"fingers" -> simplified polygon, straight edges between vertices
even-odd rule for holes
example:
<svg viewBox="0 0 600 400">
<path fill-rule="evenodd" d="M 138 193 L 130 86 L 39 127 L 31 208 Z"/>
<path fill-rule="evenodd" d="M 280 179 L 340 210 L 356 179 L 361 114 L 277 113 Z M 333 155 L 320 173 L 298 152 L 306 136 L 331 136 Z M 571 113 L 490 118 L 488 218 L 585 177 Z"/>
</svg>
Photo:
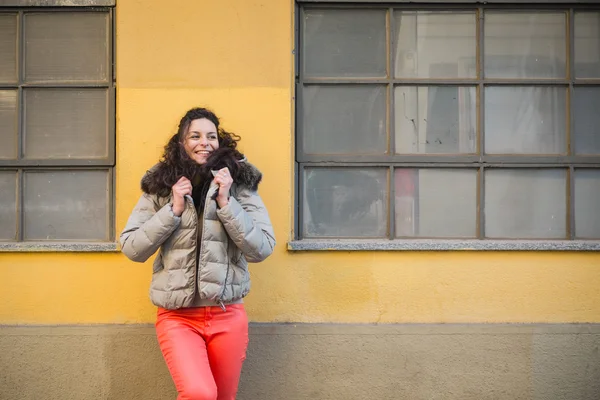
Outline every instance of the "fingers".
<svg viewBox="0 0 600 400">
<path fill-rule="evenodd" d="M 182 184 L 186 184 L 186 183 L 191 185 L 191 181 L 187 178 L 184 176 L 183 176 L 174 184 L 177 185 Z"/>
<path fill-rule="evenodd" d="M 222 185 L 226 185 L 230 184 L 234 181 L 231 177 L 229 169 L 226 167 L 217 172 L 214 179 L 217 184 Z"/>
<path fill-rule="evenodd" d="M 191 195 L 192 193 L 192 185 L 190 181 L 190 180 L 185 177 L 181 177 L 173 186 L 172 189 L 173 193 L 180 196 Z"/>
</svg>

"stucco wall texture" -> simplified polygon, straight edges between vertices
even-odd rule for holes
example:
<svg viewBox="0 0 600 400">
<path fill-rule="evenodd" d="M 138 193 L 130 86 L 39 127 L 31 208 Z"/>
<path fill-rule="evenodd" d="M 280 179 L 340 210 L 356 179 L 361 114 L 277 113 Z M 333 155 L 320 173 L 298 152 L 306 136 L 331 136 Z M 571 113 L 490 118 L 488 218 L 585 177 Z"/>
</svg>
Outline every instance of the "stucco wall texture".
<svg viewBox="0 0 600 400">
<path fill-rule="evenodd" d="M 473 400 L 489 399 L 526 400 L 597 400 L 600 396 L 600 325 L 473 325 L 429 325 L 251 324 L 249 352 L 242 373 L 237 400 L 289 399 L 294 400 L 317 399 L 344 400 L 350 399 Z M 153 327 L 132 325 L 99 327 L 4 327 L 0 336 L 0 362 L 3 367 L 0 377 L 0 398 L 26 400 L 69 400 L 73 399 L 138 400 L 175 399 L 176 393 L 157 346 Z"/>
<path fill-rule="evenodd" d="M 264 263 L 251 266 L 253 290 L 245 302 L 251 319 L 258 322 L 542 322 L 600 322 L 600 254 L 571 252 L 291 252 L 285 247 L 293 232 L 293 106 L 293 86 L 294 6 L 291 0 L 236 0 L 206 1 L 180 0 L 167 4 L 157 0 L 119 0 L 116 9 L 117 118 L 116 225 L 118 235 L 139 196 L 139 178 L 157 160 L 168 137 L 175 132 L 179 118 L 191 106 L 210 106 L 221 116 L 224 127 L 242 135 L 241 149 L 265 174 L 260 190 L 270 212 L 279 242 L 274 255 Z M 151 266 L 134 264 L 118 253 L 1 253 L 0 258 L 0 291 L 12 301 L 0 303 L 0 324 L 144 323 L 153 321 L 155 312 L 147 297 Z"/>
</svg>

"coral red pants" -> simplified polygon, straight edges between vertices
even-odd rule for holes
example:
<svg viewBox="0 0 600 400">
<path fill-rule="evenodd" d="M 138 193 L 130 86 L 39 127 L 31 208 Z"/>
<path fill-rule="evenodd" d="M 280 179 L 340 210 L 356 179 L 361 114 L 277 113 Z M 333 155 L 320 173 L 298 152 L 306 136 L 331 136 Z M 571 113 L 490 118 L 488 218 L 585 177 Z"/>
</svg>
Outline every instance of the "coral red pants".
<svg viewBox="0 0 600 400">
<path fill-rule="evenodd" d="M 174 310 L 158 309 L 156 328 L 159 345 L 179 395 L 177 400 L 235 400 L 242 366 L 245 359 L 248 341 L 248 320 L 243 304 L 227 305 L 225 312 L 219 307 L 203 307 Z"/>
</svg>

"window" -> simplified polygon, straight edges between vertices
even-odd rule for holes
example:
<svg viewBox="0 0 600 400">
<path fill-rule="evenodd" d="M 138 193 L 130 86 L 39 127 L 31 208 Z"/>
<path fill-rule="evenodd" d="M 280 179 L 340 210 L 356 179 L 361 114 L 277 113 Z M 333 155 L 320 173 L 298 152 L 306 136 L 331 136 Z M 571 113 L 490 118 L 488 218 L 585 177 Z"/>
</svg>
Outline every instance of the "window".
<svg viewBox="0 0 600 400">
<path fill-rule="evenodd" d="M 0 242 L 17 245 L 29 242 L 113 242 L 113 169 L 115 160 L 114 123 L 113 25 L 111 8 L 69 7 L 28 7 L 16 8 L 0 7 Z"/>
<path fill-rule="evenodd" d="M 502 242 L 512 239 L 561 242 L 600 238 L 600 69 L 600 10 L 589 6 L 582 8 L 509 8 L 501 6 L 431 8 L 426 5 L 323 5 L 302 3 L 298 10 L 299 50 L 297 73 L 297 203 L 296 243 L 313 239 L 360 239 L 406 241 L 424 239 Z"/>
</svg>

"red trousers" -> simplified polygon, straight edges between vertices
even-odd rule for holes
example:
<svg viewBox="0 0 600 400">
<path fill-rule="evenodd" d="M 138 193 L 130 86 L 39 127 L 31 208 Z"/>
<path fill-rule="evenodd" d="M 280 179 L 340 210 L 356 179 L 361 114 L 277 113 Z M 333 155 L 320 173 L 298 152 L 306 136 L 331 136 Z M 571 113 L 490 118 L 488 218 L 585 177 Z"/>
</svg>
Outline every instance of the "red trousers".
<svg viewBox="0 0 600 400">
<path fill-rule="evenodd" d="M 219 307 L 203 307 L 174 310 L 158 309 L 156 328 L 159 345 L 179 395 L 177 400 L 235 400 L 242 366 L 245 359 L 248 342 L 248 320 L 243 304 L 227 305 L 225 312 Z"/>
</svg>

